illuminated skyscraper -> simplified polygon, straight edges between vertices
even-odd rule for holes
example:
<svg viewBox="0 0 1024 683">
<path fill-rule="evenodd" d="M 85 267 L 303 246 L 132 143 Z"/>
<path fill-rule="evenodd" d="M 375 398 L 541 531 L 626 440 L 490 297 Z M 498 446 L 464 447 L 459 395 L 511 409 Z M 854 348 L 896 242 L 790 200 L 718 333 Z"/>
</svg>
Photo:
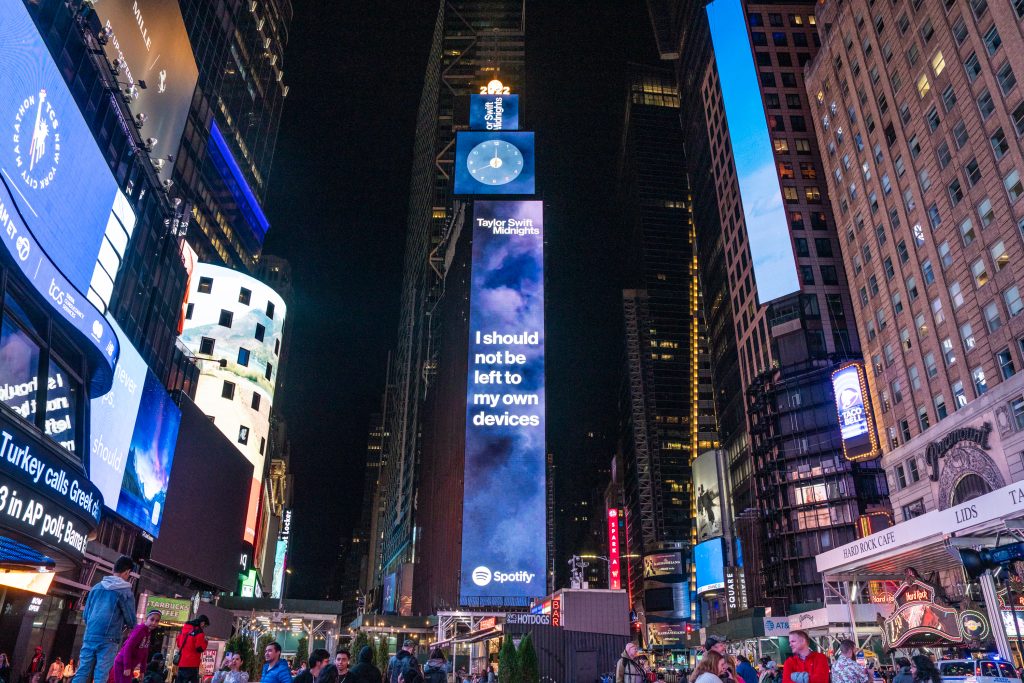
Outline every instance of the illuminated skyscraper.
<svg viewBox="0 0 1024 683">
<path fill-rule="evenodd" d="M 627 280 L 631 288 L 623 292 L 626 357 L 621 439 L 624 469 L 623 484 L 627 549 L 630 556 L 629 587 L 638 611 L 679 619 L 690 619 L 690 597 L 682 574 L 673 579 L 680 591 L 663 582 L 652 586 L 648 601 L 642 564 L 645 554 L 674 550 L 685 556 L 695 533 L 690 464 L 697 454 L 718 445 L 695 250 L 691 200 L 686 173 L 683 133 L 679 125 L 679 97 L 672 71 L 634 65 L 630 69 L 619 180 L 625 227 L 631 232 Z M 672 599 L 654 599 L 667 593 Z"/>
<path fill-rule="evenodd" d="M 739 0 L 717 0 L 712 4 L 653 0 L 648 4 L 662 57 L 676 62 L 701 279 L 705 297 L 719 428 L 751 603 L 787 610 L 791 603 L 821 601 L 822 587 L 814 566 L 814 554 L 855 537 L 857 516 L 883 502 L 886 491 L 877 460 L 855 464 L 845 459 L 832 393 L 831 373 L 847 360 L 857 360 L 859 349 L 836 231 L 820 179 L 824 174 L 801 89 L 802 65 L 811 60 L 814 49 L 813 3 L 750 3 L 745 12 Z M 724 619 L 726 611 L 711 593 L 705 603 L 711 620 Z M 763 111 L 749 108 L 749 90 L 761 90 Z M 726 563 L 739 561 L 740 546 L 727 550 Z M 785 474 L 796 470 L 809 473 L 797 481 Z M 716 62 L 715 47 L 723 49 Z"/>
<path fill-rule="evenodd" d="M 216 263 L 251 272 L 256 265 L 269 224 L 261 206 L 265 202 L 283 103 L 289 89 L 284 80 L 283 57 L 292 15 L 291 0 L 255 0 L 243 3 L 224 0 L 180 0 L 182 12 L 199 69 L 199 80 L 178 157 L 174 160 L 176 192 L 192 204 L 193 218 L 188 240 L 204 262 Z"/>
<path fill-rule="evenodd" d="M 459 251 L 466 207 L 450 198 L 455 130 L 466 127 L 469 96 L 496 78 L 518 93 L 524 88 L 525 18 L 523 0 L 441 0 L 439 6 L 418 113 L 410 195 L 399 331 L 391 366 L 382 463 L 378 488 L 382 511 L 381 568 L 375 581 L 379 587 L 385 577 L 393 575 L 399 590 L 398 610 L 429 613 L 441 605 L 454 605 L 457 598 L 458 552 L 419 554 L 446 522 L 454 526 L 461 514 L 462 481 L 459 475 L 464 434 L 457 429 L 443 430 L 444 425 L 464 424 L 467 321 L 456 312 L 465 309 L 468 290 L 467 251 Z M 413 600 L 413 570 L 421 572 L 421 559 L 454 564 L 422 569 L 436 574 L 437 580 L 417 581 L 423 591 Z M 425 486 L 431 495 L 419 497 L 420 505 L 439 506 L 429 512 L 415 509 L 418 493 Z M 436 521 L 425 528 L 418 516 L 430 516 Z M 424 443 L 435 444 L 428 454 Z M 437 429 L 435 440 L 427 433 Z"/>
</svg>

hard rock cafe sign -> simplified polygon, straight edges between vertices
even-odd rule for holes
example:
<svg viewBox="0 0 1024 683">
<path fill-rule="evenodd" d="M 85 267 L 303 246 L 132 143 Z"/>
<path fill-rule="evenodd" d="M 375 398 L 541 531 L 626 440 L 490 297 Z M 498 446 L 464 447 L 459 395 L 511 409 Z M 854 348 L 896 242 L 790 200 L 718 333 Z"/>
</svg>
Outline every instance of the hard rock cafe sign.
<svg viewBox="0 0 1024 683">
<path fill-rule="evenodd" d="M 889 650 L 902 647 L 960 645 L 979 646 L 991 637 L 991 629 L 987 618 L 982 611 L 971 606 L 955 606 L 946 601 L 937 587 L 921 579 L 914 570 L 909 569 L 905 580 L 897 589 L 893 597 L 894 609 L 888 617 L 879 617 L 883 638 L 883 646 Z"/>
</svg>

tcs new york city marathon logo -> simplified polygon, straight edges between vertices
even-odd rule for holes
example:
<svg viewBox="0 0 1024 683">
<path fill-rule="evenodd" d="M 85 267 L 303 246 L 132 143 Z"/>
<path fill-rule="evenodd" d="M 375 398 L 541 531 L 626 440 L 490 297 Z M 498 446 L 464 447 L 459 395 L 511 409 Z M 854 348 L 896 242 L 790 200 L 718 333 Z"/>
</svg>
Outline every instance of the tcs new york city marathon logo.
<svg viewBox="0 0 1024 683">
<path fill-rule="evenodd" d="M 473 570 L 471 577 L 474 584 L 480 587 L 484 587 L 493 582 L 501 584 L 506 582 L 515 583 L 530 583 L 534 578 L 536 574 L 525 571 L 508 572 L 494 571 L 484 566 L 479 566 Z"/>
<path fill-rule="evenodd" d="M 41 88 L 37 95 L 28 95 L 20 104 L 13 124 L 14 132 L 13 139 L 15 160 L 21 179 L 27 187 L 35 190 L 44 189 L 53 182 L 60 159 L 61 148 L 60 123 L 56 111 L 48 99 L 46 90 Z"/>
</svg>

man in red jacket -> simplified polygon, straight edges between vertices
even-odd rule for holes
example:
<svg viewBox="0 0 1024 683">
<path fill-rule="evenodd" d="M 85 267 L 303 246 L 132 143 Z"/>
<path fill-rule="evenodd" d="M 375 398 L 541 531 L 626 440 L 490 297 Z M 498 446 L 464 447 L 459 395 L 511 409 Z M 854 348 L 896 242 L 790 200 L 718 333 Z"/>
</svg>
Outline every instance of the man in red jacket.
<svg viewBox="0 0 1024 683">
<path fill-rule="evenodd" d="M 827 657 L 821 653 L 812 651 L 810 638 L 806 631 L 800 630 L 790 631 L 789 638 L 789 644 L 793 654 L 785 660 L 783 671 L 782 683 L 830 683 L 830 665 Z"/>
<path fill-rule="evenodd" d="M 179 655 L 176 683 L 200 683 L 199 671 L 201 656 L 207 647 L 207 640 L 203 629 L 210 624 L 209 618 L 204 615 L 199 615 L 196 619 L 186 622 L 176 639 Z"/>
</svg>

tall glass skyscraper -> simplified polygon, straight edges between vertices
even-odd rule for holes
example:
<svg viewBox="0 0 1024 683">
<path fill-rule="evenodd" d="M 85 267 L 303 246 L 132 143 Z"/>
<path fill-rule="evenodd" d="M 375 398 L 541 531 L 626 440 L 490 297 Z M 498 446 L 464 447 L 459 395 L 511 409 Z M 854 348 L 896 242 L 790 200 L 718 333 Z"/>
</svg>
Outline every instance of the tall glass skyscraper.
<svg viewBox="0 0 1024 683">
<path fill-rule="evenodd" d="M 524 88 L 525 16 L 523 0 L 456 0 L 440 2 L 419 106 L 412 173 L 399 330 L 391 366 L 379 485 L 377 489 L 380 538 L 376 540 L 377 587 L 386 581 L 397 587 L 395 604 L 383 609 L 407 614 L 432 612 L 439 606 L 456 604 L 458 596 L 458 553 L 432 553 L 432 557 L 450 556 L 453 567 L 422 567 L 418 548 L 430 543 L 430 534 L 448 523 L 455 524 L 461 516 L 463 432 L 438 428 L 465 413 L 465 378 L 467 322 L 463 314 L 468 296 L 465 239 L 460 241 L 467 206 L 451 197 L 455 131 L 468 127 L 468 98 L 496 78 L 519 94 Z M 418 601 L 413 597 L 414 572 L 436 574 L 437 581 L 416 579 Z M 421 517 L 434 520 L 425 528 Z M 418 494 L 429 488 L 429 497 Z"/>
</svg>

